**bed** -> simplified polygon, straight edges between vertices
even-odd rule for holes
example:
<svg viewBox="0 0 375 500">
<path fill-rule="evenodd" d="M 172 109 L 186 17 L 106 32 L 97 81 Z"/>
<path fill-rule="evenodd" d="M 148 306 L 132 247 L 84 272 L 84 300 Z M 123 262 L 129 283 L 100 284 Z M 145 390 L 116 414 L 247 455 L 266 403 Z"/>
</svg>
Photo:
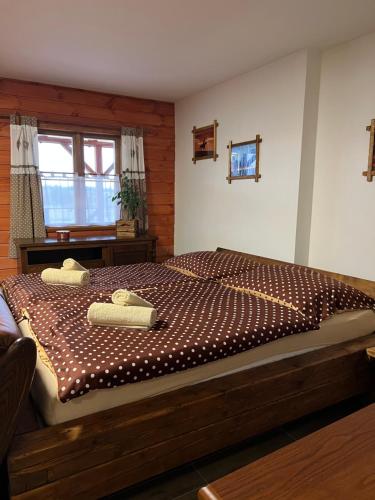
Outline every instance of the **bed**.
<svg viewBox="0 0 375 500">
<path fill-rule="evenodd" d="M 205 261 L 192 265 L 189 259 L 172 261 L 162 268 L 144 270 L 145 278 L 125 281 L 125 285 L 155 303 L 168 324 L 177 316 L 183 325 L 183 312 L 176 307 L 169 317 L 170 302 L 164 297 L 181 295 L 185 310 L 188 304 L 199 309 L 200 303 L 193 300 L 196 295 L 206 297 L 204 304 L 225 303 L 229 305 L 220 318 L 225 327 L 224 342 L 235 342 L 236 355 L 218 356 L 210 362 L 203 362 L 180 370 L 134 383 L 126 383 L 106 389 L 89 390 L 78 397 L 57 396 L 60 382 L 51 372 L 40 351 L 33 394 L 49 426 L 17 438 L 9 457 L 9 472 L 12 495 L 16 498 L 61 497 L 96 497 L 110 493 L 245 438 L 267 430 L 310 412 L 356 394 L 370 391 L 373 383 L 373 374 L 365 355 L 365 349 L 374 343 L 375 318 L 371 300 L 364 304 L 345 290 L 337 289 L 337 300 L 322 308 L 319 300 L 310 307 L 299 287 L 299 280 L 314 278 L 311 285 L 325 288 L 327 279 L 338 278 L 375 298 L 375 284 L 367 281 L 323 272 L 317 273 L 311 269 L 250 255 L 218 249 L 213 263 Z M 266 307 L 264 316 L 275 314 L 284 318 L 284 325 L 299 325 L 293 336 L 285 329 L 269 331 L 270 338 L 254 349 L 238 347 L 238 335 L 250 342 L 246 335 L 249 324 L 237 333 L 227 312 L 241 306 L 246 309 Z M 15 293 L 11 301 L 12 290 L 6 289 L 10 306 L 24 336 L 35 337 L 41 308 L 54 317 L 53 297 L 44 297 L 42 305 L 31 285 L 28 290 Z M 96 294 L 106 301 L 114 287 L 124 286 L 124 276 L 117 276 L 119 269 L 113 272 L 110 280 L 103 284 L 103 276 L 93 276 L 89 300 Z M 280 263 L 284 271 L 273 282 L 274 289 L 268 289 L 269 276 Z M 223 266 L 217 255 L 236 256 Z M 336 313 L 343 296 L 346 301 L 343 308 L 356 310 Z M 193 347 L 205 347 L 204 331 L 211 331 L 200 324 L 202 345 Z M 293 297 L 285 286 L 292 280 L 296 293 Z M 167 327 L 165 333 L 167 337 L 175 332 Z M 41 339 L 51 359 L 48 343 Z M 163 335 L 163 325 L 154 335 Z M 204 322 L 211 326 L 209 314 Z M 318 320 L 320 327 L 317 331 L 314 326 Z M 139 267 L 136 276 L 142 276 Z"/>
</svg>

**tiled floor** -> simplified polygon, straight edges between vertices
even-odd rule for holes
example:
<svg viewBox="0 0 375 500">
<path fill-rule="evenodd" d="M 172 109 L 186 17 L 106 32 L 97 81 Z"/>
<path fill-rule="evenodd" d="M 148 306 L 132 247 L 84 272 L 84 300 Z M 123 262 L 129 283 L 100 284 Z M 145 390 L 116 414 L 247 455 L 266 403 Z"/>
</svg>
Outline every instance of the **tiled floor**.
<svg viewBox="0 0 375 500">
<path fill-rule="evenodd" d="M 110 496 L 105 500 L 189 500 L 197 498 L 197 492 L 199 488 L 227 474 L 280 448 L 365 406 L 369 402 L 360 398 L 352 399 L 305 417 L 259 437 L 250 439 L 234 447 L 229 448 L 152 479 L 141 484 Z"/>
</svg>

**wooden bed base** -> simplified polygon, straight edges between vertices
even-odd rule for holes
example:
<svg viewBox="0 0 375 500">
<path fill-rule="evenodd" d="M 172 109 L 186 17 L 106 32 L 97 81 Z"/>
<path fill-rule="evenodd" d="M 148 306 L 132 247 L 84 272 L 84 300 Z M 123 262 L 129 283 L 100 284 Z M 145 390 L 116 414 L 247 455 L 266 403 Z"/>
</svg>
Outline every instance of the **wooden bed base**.
<svg viewBox="0 0 375 500">
<path fill-rule="evenodd" d="M 375 344 L 375 335 L 366 337 L 221 377 L 141 401 L 125 405 L 54 426 L 44 428 L 16 437 L 8 458 L 8 465 L 11 496 L 15 499 L 99 498 L 232 444 L 264 432 L 300 417 L 355 395 L 373 391 L 375 370 L 368 361 L 365 349 Z M 350 283 L 375 297 L 375 282 L 327 273 Z M 278 261 L 248 255 L 249 258 L 269 263 Z"/>
</svg>

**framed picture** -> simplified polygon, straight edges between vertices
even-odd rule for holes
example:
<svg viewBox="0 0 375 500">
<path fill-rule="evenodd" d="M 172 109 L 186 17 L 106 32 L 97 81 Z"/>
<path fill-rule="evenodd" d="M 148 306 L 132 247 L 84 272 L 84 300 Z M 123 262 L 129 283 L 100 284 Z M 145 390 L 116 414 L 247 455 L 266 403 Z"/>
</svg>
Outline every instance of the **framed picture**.
<svg viewBox="0 0 375 500">
<path fill-rule="evenodd" d="M 366 127 L 366 130 L 370 132 L 369 150 L 368 159 L 368 165 L 367 170 L 361 174 L 366 177 L 368 182 L 372 182 L 375 175 L 375 119 L 371 119 L 371 126 Z"/>
<path fill-rule="evenodd" d="M 199 160 L 208 159 L 213 159 L 215 162 L 218 156 L 216 152 L 216 131 L 218 124 L 216 120 L 212 123 L 214 124 L 203 127 L 198 128 L 194 127 L 192 131 L 193 135 L 193 156 L 192 160 L 194 164 Z"/>
<path fill-rule="evenodd" d="M 261 177 L 259 170 L 259 152 L 261 140 L 260 135 L 256 135 L 256 139 L 247 142 L 235 143 L 230 142 L 228 146 L 229 152 L 228 174 L 227 179 L 230 184 L 233 180 L 248 179 L 254 179 L 256 183 Z"/>
</svg>

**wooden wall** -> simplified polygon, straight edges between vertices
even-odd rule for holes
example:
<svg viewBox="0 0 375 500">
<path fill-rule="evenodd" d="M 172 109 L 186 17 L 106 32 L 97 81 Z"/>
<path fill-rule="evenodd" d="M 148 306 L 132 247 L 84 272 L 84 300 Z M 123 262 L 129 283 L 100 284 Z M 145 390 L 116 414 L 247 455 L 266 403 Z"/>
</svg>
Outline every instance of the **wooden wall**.
<svg viewBox="0 0 375 500">
<path fill-rule="evenodd" d="M 144 140 L 150 232 L 158 236 L 158 259 L 162 260 L 173 253 L 174 217 L 174 104 L 81 90 L 29 82 L 6 79 L 0 79 L 0 114 L 16 112 L 36 116 L 39 120 L 59 124 L 75 124 L 79 126 L 113 127 L 128 126 L 139 126 L 144 128 Z M 0 120 L 0 279 L 16 273 L 16 260 L 8 258 L 9 218 L 9 194 L 10 150 L 9 123 L 5 120 Z M 82 235 L 98 233 L 93 231 L 89 233 L 74 233 Z"/>
</svg>

